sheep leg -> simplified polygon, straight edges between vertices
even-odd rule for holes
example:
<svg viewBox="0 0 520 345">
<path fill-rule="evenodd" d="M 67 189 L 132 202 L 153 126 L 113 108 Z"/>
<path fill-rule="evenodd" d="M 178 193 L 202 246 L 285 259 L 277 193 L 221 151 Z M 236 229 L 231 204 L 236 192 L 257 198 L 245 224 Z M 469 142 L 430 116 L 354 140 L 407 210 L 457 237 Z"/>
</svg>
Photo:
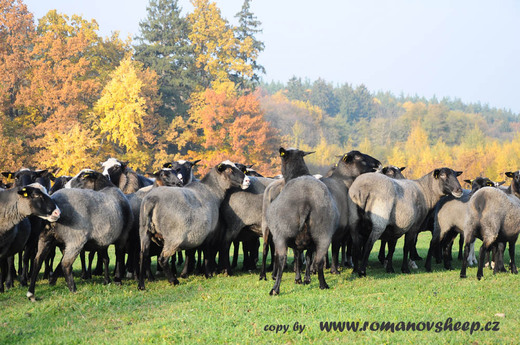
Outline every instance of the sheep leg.
<svg viewBox="0 0 520 345">
<path fill-rule="evenodd" d="M 493 259 L 494 257 L 495 265 L 493 270 L 493 274 L 500 273 L 498 272 L 502 272 L 505 270 L 504 263 L 504 258 L 505 244 L 502 242 L 496 242 L 492 247 Z"/>
<path fill-rule="evenodd" d="M 14 256 L 9 256 L 6 261 L 7 263 L 6 277 L 5 284 L 6 290 L 8 290 L 14 286 L 14 278 L 16 275 L 16 271 L 13 272 L 14 268 Z"/>
<path fill-rule="evenodd" d="M 387 260 L 386 267 L 386 272 L 389 273 L 395 273 L 395 271 L 393 267 L 393 254 L 394 254 L 397 241 L 397 239 L 393 239 L 388 241 L 388 254 L 386 260 Z"/>
<path fill-rule="evenodd" d="M 45 261 L 45 267 L 44 272 L 43 279 L 49 279 L 49 278 L 52 273 L 52 269 L 56 252 L 56 246 L 54 246 L 51 249 L 47 258 Z"/>
<path fill-rule="evenodd" d="M 489 251 L 489 249 L 486 245 L 486 242 L 484 241 L 480 249 L 479 254 L 479 260 L 477 274 L 477 279 L 480 281 L 483 276 L 483 270 L 486 252 L 487 251 Z"/>
<path fill-rule="evenodd" d="M 330 267 L 330 273 L 335 274 L 339 274 L 338 268 L 339 266 L 339 253 L 340 245 L 341 245 L 340 241 L 332 241 L 332 263 Z"/>
<path fill-rule="evenodd" d="M 453 242 L 454 240 L 457 235 L 457 233 L 452 231 L 449 231 L 445 236 L 441 242 L 442 253 L 443 255 L 444 268 L 447 270 L 452 270 L 452 248 Z"/>
<path fill-rule="evenodd" d="M 196 249 L 191 249 L 186 251 L 184 266 L 183 270 L 180 275 L 181 278 L 187 278 L 189 274 L 193 272 L 195 269 L 195 261 Z"/>
<path fill-rule="evenodd" d="M 231 276 L 232 274 L 232 268 L 234 268 L 237 266 L 235 262 L 235 257 L 239 254 L 234 254 L 233 260 L 233 264 L 230 264 L 229 259 L 229 255 L 231 243 L 227 241 L 224 241 L 221 252 L 219 258 L 219 266 L 220 264 L 222 269 L 227 275 Z M 238 248 L 238 245 L 235 245 L 236 240 L 235 242 L 233 242 L 235 252 Z"/>
<path fill-rule="evenodd" d="M 411 273 L 408 264 L 408 260 L 410 249 L 412 245 L 414 238 L 414 234 L 412 234 L 410 230 L 405 234 L 405 242 L 403 248 L 403 261 L 401 269 L 402 273 L 408 274 Z"/>
<path fill-rule="evenodd" d="M 42 265 L 52 246 L 53 241 L 52 237 L 43 232 L 40 235 L 38 242 L 37 251 L 34 263 L 33 269 L 31 272 L 31 277 L 29 286 L 28 291 L 26 295 L 31 301 L 35 301 L 35 296 L 34 296 L 37 277 Z"/>
<path fill-rule="evenodd" d="M 85 256 L 85 252 L 83 249 L 80 254 L 81 270 L 81 278 L 84 279 L 90 279 L 87 274 L 87 270 Z M 61 262 L 60 260 L 60 264 L 61 266 Z"/>
<path fill-rule="evenodd" d="M 463 252 L 464 240 L 463 233 L 461 233 L 459 237 L 459 247 L 458 260 L 462 260 L 463 256 Z"/>
<path fill-rule="evenodd" d="M 461 270 L 460 274 L 460 278 L 465 278 L 467 277 L 466 272 L 468 264 L 467 260 L 469 256 L 470 248 L 470 243 L 468 242 L 465 242 L 464 251 L 464 255 L 463 257 Z M 465 240 L 466 241 L 466 237 Z"/>
<path fill-rule="evenodd" d="M 270 242 L 269 239 L 269 234 L 268 232 L 263 234 L 263 242 L 262 259 L 262 263 L 261 270 L 259 278 L 259 280 L 267 280 L 266 277 L 266 264 L 267 256 L 269 249 Z M 270 262 L 274 262 L 273 260 Z"/>
<path fill-rule="evenodd" d="M 310 284 L 311 280 L 311 272 L 312 266 L 311 268 L 312 256 L 312 252 L 311 250 L 307 250 L 306 253 L 306 262 L 307 262 L 306 266 L 305 275 L 304 279 L 303 284 L 306 285 Z"/>
<path fill-rule="evenodd" d="M 7 275 L 8 267 L 7 258 L 0 258 L 0 293 L 4 293 L 4 283 Z"/>
<path fill-rule="evenodd" d="M 418 253 L 416 244 L 417 244 L 418 237 L 418 233 L 416 233 L 413 240 L 411 244 L 410 251 L 410 259 L 414 261 L 421 261 L 422 259 L 422 258 Z"/>
<path fill-rule="evenodd" d="M 149 259 L 150 237 L 149 231 L 144 234 L 140 233 L 140 239 L 141 247 L 140 252 L 139 275 L 138 290 L 145 290 L 145 285 L 144 280 L 147 267 L 145 267 Z"/>
<path fill-rule="evenodd" d="M 65 247 L 62 262 L 62 267 L 66 282 L 70 291 L 72 292 L 76 292 L 76 286 L 73 277 L 72 271 L 72 267 L 73 263 L 82 250 L 87 240 L 83 240 L 83 241 L 69 245 Z"/>
<path fill-rule="evenodd" d="M 273 287 L 270 292 L 270 295 L 278 295 L 280 292 L 280 287 L 283 271 L 286 263 L 287 257 L 287 247 L 285 243 L 281 243 L 276 246 L 276 262 L 275 269 L 272 269 L 274 273 L 276 270 L 276 278 L 275 283 Z"/>
<path fill-rule="evenodd" d="M 116 244 L 115 247 L 116 261 L 115 270 L 114 281 L 117 285 L 121 285 L 122 283 L 122 277 L 124 276 L 125 272 L 125 246 Z"/>
<path fill-rule="evenodd" d="M 233 242 L 234 251 L 233 254 L 233 259 L 231 264 L 231 268 L 236 268 L 238 264 L 238 259 L 239 251 L 240 241 L 236 240 L 234 241 Z M 228 256 L 228 260 L 229 262 L 229 258 Z"/>
<path fill-rule="evenodd" d="M 98 257 L 102 260 L 103 264 L 104 281 L 103 283 L 104 285 L 108 285 L 111 281 L 109 275 L 109 258 L 107 248 L 104 248 L 97 251 Z"/>
<path fill-rule="evenodd" d="M 381 239 L 380 248 L 378 256 L 379 263 L 380 262 L 384 267 L 386 258 L 385 253 L 386 242 L 387 243 L 385 240 Z"/>
<path fill-rule="evenodd" d="M 294 263 L 295 267 L 295 283 L 298 284 L 302 284 L 301 273 L 301 268 L 302 262 L 300 259 L 300 252 L 298 249 L 294 249 L 294 253 L 295 259 Z"/>
<path fill-rule="evenodd" d="M 166 254 L 164 250 L 163 250 L 158 258 L 158 262 L 161 266 L 170 284 L 177 285 L 179 284 L 179 282 L 175 275 L 172 272 L 168 263 L 169 260 L 171 256 Z"/>
<path fill-rule="evenodd" d="M 317 265 L 318 276 L 319 284 L 320 289 L 329 289 L 329 287 L 325 280 L 324 275 L 324 258 L 328 250 L 329 244 L 325 241 L 321 241 L 316 244 L 315 256 L 314 261 Z M 309 266 L 310 262 L 310 261 L 306 262 Z"/>
</svg>

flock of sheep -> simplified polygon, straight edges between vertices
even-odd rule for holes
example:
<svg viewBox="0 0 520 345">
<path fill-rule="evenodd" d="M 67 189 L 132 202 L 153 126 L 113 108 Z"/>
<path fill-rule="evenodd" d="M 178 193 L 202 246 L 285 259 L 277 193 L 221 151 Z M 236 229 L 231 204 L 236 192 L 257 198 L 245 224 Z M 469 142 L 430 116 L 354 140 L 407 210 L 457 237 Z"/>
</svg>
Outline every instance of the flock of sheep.
<svg viewBox="0 0 520 345">
<path fill-rule="evenodd" d="M 486 252 L 493 250 L 494 271 L 504 270 L 503 251 L 509 243 L 510 271 L 517 274 L 514 252 L 516 240 L 520 231 L 520 172 L 505 173 L 513 180 L 507 188 L 480 176 L 470 182 L 472 190 L 463 190 L 457 178 L 462 173 L 448 168 L 436 169 L 417 180 L 405 179 L 402 173 L 404 168 L 385 167 L 375 158 L 357 151 L 344 154 L 326 176 L 312 176 L 303 159 L 310 152 L 280 148 L 282 176 L 274 178 L 262 177 L 249 167 L 228 161 L 219 164 L 200 180 L 194 177 L 193 168 L 197 162 L 181 161 L 167 163 L 150 179 L 136 173 L 124 162 L 111 158 L 102 164 L 104 172 L 85 169 L 73 177 L 63 176 L 56 178 L 50 171 L 25 169 L 2 173 L 13 185 L 2 185 L 0 223 L 0 292 L 10 288 L 17 276 L 23 286 L 29 285 L 27 297 L 35 301 L 35 284 L 41 268 L 45 262 L 45 277 L 54 285 L 58 276 L 64 276 L 70 291 L 76 291 L 71 266 L 79 255 L 82 260 L 82 278 L 91 278 L 93 256 L 97 253 L 105 284 L 110 282 L 108 247 L 114 244 L 116 259 L 113 281 L 120 285 L 125 275 L 138 280 L 138 289 L 145 289 L 145 279 L 152 280 L 151 256 L 157 256 L 158 269 L 162 269 L 170 283 L 178 284 L 176 264 L 183 260 L 181 251 L 186 251 L 182 278 L 195 270 L 197 252 L 199 268 L 209 277 L 215 272 L 226 271 L 229 275 L 236 264 L 236 251 L 233 266 L 229 259 L 230 245 L 243 241 L 244 268 L 256 268 L 259 248 L 259 237 L 263 237 L 262 265 L 260 279 L 266 279 L 266 259 L 270 246 L 275 283 L 269 294 L 279 294 L 282 275 L 287 261 L 287 250 L 290 246 L 295 254 L 295 283 L 309 284 L 312 271 L 317 271 L 320 289 L 328 288 L 323 272 L 328 251 L 331 246 L 331 273 L 337 273 L 340 265 L 352 266 L 355 273 L 365 277 L 370 253 L 376 241 L 381 240 L 379 259 L 388 272 L 394 272 L 392 260 L 398 238 L 404 235 L 402 273 L 409 273 L 418 258 L 415 246 L 419 232 L 429 230 L 433 234 L 425 265 L 430 272 L 432 256 L 440 261 L 442 256 L 446 268 L 451 269 L 451 246 L 457 234 L 464 238 L 464 256 L 460 277 L 466 277 L 467 263 L 472 261 L 470 252 L 477 237 L 483 241 L 478 262 L 478 278 L 482 278 Z M 56 247 L 62 251 L 61 263 L 52 271 Z M 304 280 L 301 276 L 304 250 L 306 259 Z M 20 256 L 17 270 L 14 263 L 16 253 Z M 84 252 L 89 252 L 88 266 L 85 261 Z M 340 248 L 344 252 L 340 261 Z"/>
</svg>

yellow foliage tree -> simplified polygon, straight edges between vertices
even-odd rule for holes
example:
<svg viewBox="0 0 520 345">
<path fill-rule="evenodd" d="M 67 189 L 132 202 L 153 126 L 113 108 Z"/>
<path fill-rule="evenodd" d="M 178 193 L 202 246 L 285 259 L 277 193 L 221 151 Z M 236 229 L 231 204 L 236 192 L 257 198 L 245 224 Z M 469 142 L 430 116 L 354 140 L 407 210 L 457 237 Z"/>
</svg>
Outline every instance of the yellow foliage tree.
<svg viewBox="0 0 520 345">
<path fill-rule="evenodd" d="M 95 169 L 98 164 L 97 152 L 100 147 L 100 142 L 95 134 L 91 129 L 85 128 L 81 124 L 75 123 L 69 131 L 63 132 L 56 131 L 47 133 L 43 138 L 43 142 L 47 149 L 47 153 L 38 159 L 43 167 L 57 167 L 61 168 L 61 174 L 68 175 L 74 175 L 81 169 L 89 167 Z"/>
<path fill-rule="evenodd" d="M 194 7 L 194 11 L 186 16 L 191 26 L 189 38 L 195 53 L 196 59 L 196 66 L 204 71 L 206 75 L 205 81 L 202 86 L 205 88 L 210 86 L 211 82 L 216 81 L 224 82 L 230 79 L 230 74 L 238 74 L 250 77 L 253 75 L 253 66 L 247 62 L 249 57 L 257 53 L 250 38 L 241 42 L 235 37 L 234 30 L 221 15 L 220 10 L 215 3 L 208 0 L 192 0 L 191 2 Z"/>
<path fill-rule="evenodd" d="M 104 152 L 111 155 L 119 153 L 123 155 L 123 159 L 131 160 L 134 168 L 144 169 L 150 166 L 154 150 L 160 147 L 151 148 L 156 142 L 156 133 L 152 132 L 159 120 L 153 115 L 157 100 L 157 82 L 157 75 L 147 70 L 143 70 L 142 65 L 132 60 L 128 55 L 121 62 L 119 67 L 111 74 L 111 78 L 103 90 L 101 97 L 95 104 L 92 118 L 96 119 L 94 127 L 99 130 L 101 136 L 113 145 L 113 152 Z M 149 78 L 146 83 L 143 78 Z"/>
</svg>

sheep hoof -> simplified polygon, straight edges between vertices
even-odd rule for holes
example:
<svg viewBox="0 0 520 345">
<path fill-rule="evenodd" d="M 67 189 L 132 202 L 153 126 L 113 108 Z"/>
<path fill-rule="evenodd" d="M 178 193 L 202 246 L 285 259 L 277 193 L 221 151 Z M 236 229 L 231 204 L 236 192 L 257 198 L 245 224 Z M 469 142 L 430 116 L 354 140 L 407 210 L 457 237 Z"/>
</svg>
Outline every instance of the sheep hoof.
<svg viewBox="0 0 520 345">
<path fill-rule="evenodd" d="M 302 284 L 302 282 L 301 278 L 299 279 L 295 279 L 295 284 Z"/>
<path fill-rule="evenodd" d="M 278 295 L 280 293 L 278 292 L 274 289 L 272 289 L 269 294 L 272 296 Z"/>
<path fill-rule="evenodd" d="M 395 271 L 393 267 L 391 266 L 387 266 L 386 271 L 388 273 L 395 273 Z"/>
<path fill-rule="evenodd" d="M 466 274 L 462 274 L 461 272 L 460 277 L 461 278 L 463 279 L 468 277 L 467 276 Z"/>
<path fill-rule="evenodd" d="M 359 271 L 358 273 L 359 277 L 366 277 L 366 271 Z"/>
<path fill-rule="evenodd" d="M 322 285 L 320 285 L 320 289 L 323 289 L 321 290 L 325 289 L 329 289 L 329 285 L 325 283 Z"/>
<path fill-rule="evenodd" d="M 27 298 L 33 302 L 35 301 L 35 295 L 31 292 L 27 292 L 26 294 Z"/>
<path fill-rule="evenodd" d="M 477 275 L 477 279 L 480 281 L 482 279 L 482 275 Z"/>
<path fill-rule="evenodd" d="M 311 279 L 305 279 L 303 283 L 303 285 L 309 285 L 311 281 L 309 280 Z"/>
<path fill-rule="evenodd" d="M 145 288 L 144 284 L 140 285 L 142 284 L 138 284 L 138 290 L 143 291 L 145 290 Z"/>
<path fill-rule="evenodd" d="M 341 274 L 339 273 L 341 272 L 336 269 L 332 270 L 331 269 L 331 274 Z"/>
</svg>

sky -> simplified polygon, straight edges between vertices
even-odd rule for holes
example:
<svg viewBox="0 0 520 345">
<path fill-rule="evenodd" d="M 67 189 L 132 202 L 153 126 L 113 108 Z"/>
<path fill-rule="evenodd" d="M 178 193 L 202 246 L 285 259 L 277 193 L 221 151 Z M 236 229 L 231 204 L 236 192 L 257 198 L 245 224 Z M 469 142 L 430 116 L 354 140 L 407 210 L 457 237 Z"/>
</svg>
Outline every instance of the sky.
<svg viewBox="0 0 520 345">
<path fill-rule="evenodd" d="M 252 0 L 251 9 L 261 23 L 262 33 L 256 36 L 266 45 L 258 61 L 266 70 L 263 80 L 286 82 L 294 76 L 313 81 L 320 78 L 335 85 L 350 84 L 356 86 L 363 84 L 372 92 L 389 91 L 396 95 L 416 95 L 430 99 L 435 95 L 439 100 L 444 97 L 459 98 L 464 102 L 476 102 L 520 113 L 520 1 L 512 0 L 491 1 L 487 0 L 321 0 Z M 139 33 L 139 22 L 146 19 L 147 0 L 23 0 L 37 20 L 53 9 L 64 14 L 78 14 L 98 22 L 101 36 L 108 36 L 113 31 L 119 31 L 122 37 L 135 36 Z M 235 15 L 242 8 L 243 0 L 215 0 L 223 16 L 232 24 L 238 24 Z M 178 0 L 184 14 L 193 10 L 190 0 Z"/>
</svg>

